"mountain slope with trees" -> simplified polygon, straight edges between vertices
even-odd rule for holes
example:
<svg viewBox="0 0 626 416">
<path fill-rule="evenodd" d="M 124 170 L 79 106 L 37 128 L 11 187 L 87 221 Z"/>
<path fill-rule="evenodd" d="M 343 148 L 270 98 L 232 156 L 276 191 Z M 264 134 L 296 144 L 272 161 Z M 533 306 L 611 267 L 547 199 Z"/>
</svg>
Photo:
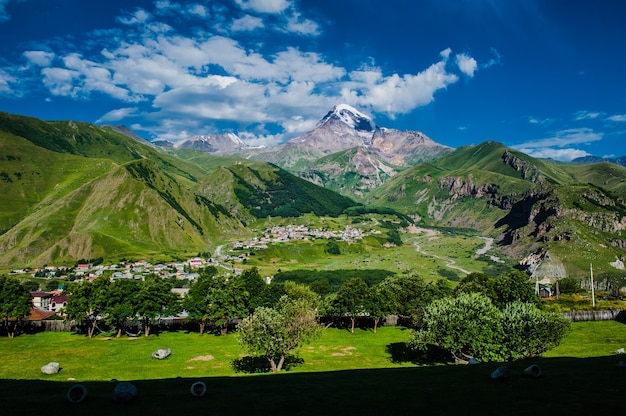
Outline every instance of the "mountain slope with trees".
<svg viewBox="0 0 626 416">
<path fill-rule="evenodd" d="M 160 149 L 140 142 L 116 131 L 89 124 L 69 121 L 48 122 L 0 112 L 0 193 L 5 196 L 0 203 L 0 265 L 7 267 L 63 262 L 70 265 L 79 259 L 104 257 L 114 262 L 120 259 L 140 257 L 170 259 L 207 251 L 225 236 L 243 233 L 247 222 L 268 215 L 296 216 L 307 211 L 320 215 L 337 215 L 354 202 L 335 193 L 298 178 L 275 166 L 260 161 L 246 167 L 240 159 L 222 158 L 188 150 Z M 215 192 L 225 183 L 231 183 L 234 188 L 228 192 Z M 233 181 L 224 183 L 219 172 L 229 172 Z M 232 200 L 224 199 L 223 195 L 232 195 Z"/>
<path fill-rule="evenodd" d="M 536 159 L 494 142 L 487 142 L 474 146 L 462 147 L 432 162 L 421 164 L 403 171 L 371 193 L 367 200 L 371 205 L 390 207 L 413 217 L 426 225 L 475 229 L 493 237 L 509 256 L 521 259 L 519 266 L 538 276 L 556 278 L 572 275 L 585 275 L 591 261 L 597 264 L 599 272 L 608 273 L 617 270 L 610 263 L 624 260 L 626 244 L 626 169 L 607 163 L 588 165 L 564 164 Z"/>
</svg>

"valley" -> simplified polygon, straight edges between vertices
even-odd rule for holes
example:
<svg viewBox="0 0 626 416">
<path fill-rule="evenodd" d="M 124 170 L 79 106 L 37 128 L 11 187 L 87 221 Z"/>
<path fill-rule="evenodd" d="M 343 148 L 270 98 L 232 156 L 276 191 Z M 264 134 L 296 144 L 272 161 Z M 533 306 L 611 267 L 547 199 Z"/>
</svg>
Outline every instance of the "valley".
<svg viewBox="0 0 626 416">
<path fill-rule="evenodd" d="M 232 268 L 258 267 L 264 276 L 295 270 L 385 270 L 391 273 L 415 273 L 425 278 L 456 281 L 468 273 L 479 271 L 495 275 L 515 268 L 526 271 L 530 277 L 550 282 L 565 277 L 585 278 L 591 261 L 600 280 L 621 275 L 626 254 L 626 168 L 607 162 L 582 164 L 536 159 L 492 141 L 453 149 L 439 144 L 417 131 L 404 132 L 377 126 L 370 118 L 350 106 L 338 105 L 326 114 L 312 131 L 279 146 L 250 149 L 234 135 L 207 135 L 168 145 L 146 142 L 126 128 L 65 121 L 46 121 L 0 112 L 0 192 L 6 196 L 0 203 L 0 271 L 51 264 L 71 266 L 80 259 L 101 258 L 112 264 L 124 259 L 146 259 L 154 263 L 173 263 L 208 251 L 224 255 Z M 259 246 L 263 234 L 274 227 L 305 227 L 306 237 Z M 345 239 L 341 233 L 351 230 L 359 238 Z"/>
</svg>

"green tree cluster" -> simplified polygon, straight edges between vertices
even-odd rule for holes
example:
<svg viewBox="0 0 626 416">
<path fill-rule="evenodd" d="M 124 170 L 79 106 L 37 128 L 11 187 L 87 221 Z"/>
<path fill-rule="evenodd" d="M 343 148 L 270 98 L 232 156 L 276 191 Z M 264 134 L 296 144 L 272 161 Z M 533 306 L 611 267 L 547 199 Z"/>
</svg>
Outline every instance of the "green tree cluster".
<svg viewBox="0 0 626 416">
<path fill-rule="evenodd" d="M 9 338 L 14 338 L 20 323 L 27 318 L 32 307 L 32 301 L 29 291 L 16 279 L 4 275 L 0 275 L 0 318 L 3 322 L 3 327 L 4 331 Z"/>
<path fill-rule="evenodd" d="M 534 304 L 517 300 L 504 304 L 502 308 L 498 308 L 491 298 L 480 292 L 461 293 L 457 296 L 435 300 L 425 308 L 421 328 L 413 332 L 410 344 L 414 349 L 424 351 L 431 345 L 447 350 L 455 360 L 466 360 L 473 357 L 483 361 L 504 361 L 536 356 L 558 345 L 569 329 L 569 322 L 560 315 L 542 312 Z"/>
<path fill-rule="evenodd" d="M 153 274 L 141 281 L 130 279 L 122 279 L 111 281 L 108 277 L 102 276 L 92 282 L 86 281 L 72 285 L 68 291 L 68 300 L 64 312 L 67 320 L 76 320 L 84 323 L 88 337 L 93 337 L 98 329 L 99 322 L 115 328 L 117 337 L 121 336 L 126 324 L 130 321 L 139 321 L 142 326 L 144 335 L 148 337 L 154 320 L 177 313 L 179 309 L 179 297 L 171 291 L 172 283 Z"/>
</svg>

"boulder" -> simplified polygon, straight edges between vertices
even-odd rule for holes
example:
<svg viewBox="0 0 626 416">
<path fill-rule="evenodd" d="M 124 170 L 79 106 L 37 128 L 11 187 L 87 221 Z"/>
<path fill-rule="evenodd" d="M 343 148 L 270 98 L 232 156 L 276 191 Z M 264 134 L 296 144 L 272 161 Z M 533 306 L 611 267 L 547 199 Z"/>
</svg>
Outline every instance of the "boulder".
<svg viewBox="0 0 626 416">
<path fill-rule="evenodd" d="M 137 388 L 131 383 L 127 382 L 121 382 L 116 385 L 113 391 L 112 400 L 117 403 L 125 403 L 130 401 L 136 398 L 138 394 Z"/>
<path fill-rule="evenodd" d="M 625 353 L 625 349 L 624 348 L 620 348 L 614 351 L 616 352 L 613 353 L 618 354 L 623 354 Z"/>
<path fill-rule="evenodd" d="M 152 358 L 155 358 L 161 360 L 166 358 L 170 356 L 171 354 L 171 349 L 169 348 L 160 348 L 152 353 Z"/>
<path fill-rule="evenodd" d="M 50 375 L 53 374 L 57 374 L 60 370 L 60 366 L 58 362 L 51 362 L 41 367 L 41 369 L 42 373 Z"/>
</svg>

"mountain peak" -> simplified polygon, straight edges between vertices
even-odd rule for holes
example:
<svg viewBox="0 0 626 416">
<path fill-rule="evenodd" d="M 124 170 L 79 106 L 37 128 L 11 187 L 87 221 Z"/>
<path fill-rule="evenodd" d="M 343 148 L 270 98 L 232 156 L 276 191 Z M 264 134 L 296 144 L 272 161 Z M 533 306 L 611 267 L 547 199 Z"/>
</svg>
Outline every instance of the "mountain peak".
<svg viewBox="0 0 626 416">
<path fill-rule="evenodd" d="M 370 132 L 376 130 L 376 125 L 370 117 L 351 106 L 347 104 L 340 104 L 335 106 L 334 106 L 318 124 L 319 127 L 327 123 L 331 120 L 340 121 L 352 128 L 357 130 Z"/>
</svg>

